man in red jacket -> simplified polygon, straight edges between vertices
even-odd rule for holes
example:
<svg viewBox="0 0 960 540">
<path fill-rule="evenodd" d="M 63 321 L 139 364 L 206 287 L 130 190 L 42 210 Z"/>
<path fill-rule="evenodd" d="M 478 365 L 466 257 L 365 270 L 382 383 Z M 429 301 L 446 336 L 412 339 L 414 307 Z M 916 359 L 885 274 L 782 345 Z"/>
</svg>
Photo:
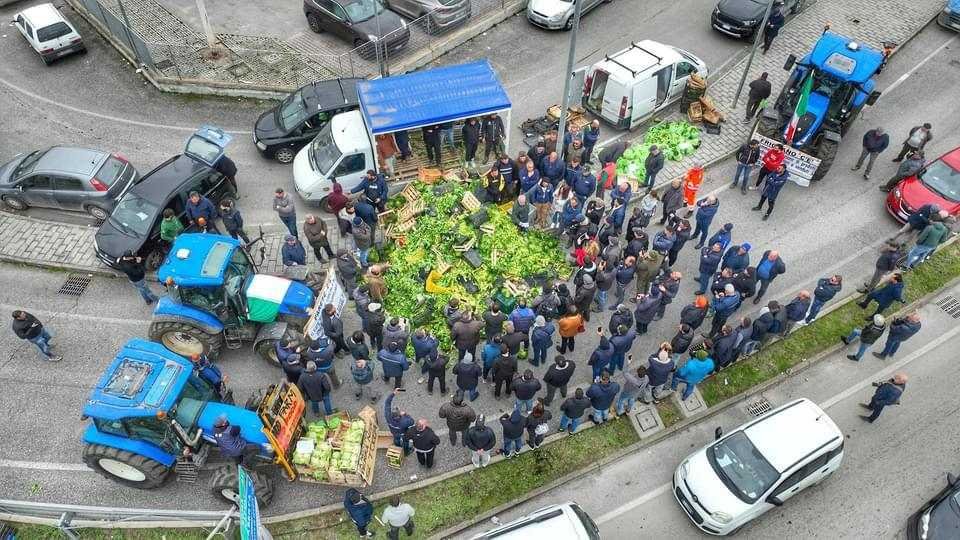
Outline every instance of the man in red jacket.
<svg viewBox="0 0 960 540">
<path fill-rule="evenodd" d="M 766 151 L 761 159 L 762 165 L 761 170 L 754 186 L 749 189 L 756 191 L 768 174 L 777 171 L 780 165 L 784 164 L 786 156 L 785 153 L 785 148 L 783 144 L 777 144 L 776 146 Z"/>
</svg>

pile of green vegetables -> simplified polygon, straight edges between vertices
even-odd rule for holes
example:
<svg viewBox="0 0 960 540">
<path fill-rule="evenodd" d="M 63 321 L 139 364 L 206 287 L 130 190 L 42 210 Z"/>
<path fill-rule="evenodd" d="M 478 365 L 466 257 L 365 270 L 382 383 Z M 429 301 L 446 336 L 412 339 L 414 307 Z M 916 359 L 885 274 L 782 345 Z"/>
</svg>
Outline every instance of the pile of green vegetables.
<svg viewBox="0 0 960 540">
<path fill-rule="evenodd" d="M 384 301 L 387 314 L 407 318 L 414 328 L 427 327 L 439 340 L 442 351 L 452 350 L 449 330 L 442 315 L 443 307 L 454 297 L 460 300 L 462 309 L 471 309 L 478 318 L 506 278 L 521 279 L 546 274 L 566 277 L 571 272 L 555 237 L 534 230 L 522 235 L 504 211 L 492 205 L 484 205 L 494 232 L 489 234 L 474 226 L 467 218 L 473 213 L 462 209 L 460 202 L 465 192 L 476 187 L 448 181 L 441 189 L 447 192 L 436 194 L 433 186 L 419 183 L 415 186 L 423 197 L 427 211 L 417 217 L 415 226 L 406 233 L 406 243 L 402 245 L 392 244 L 387 249 L 383 259 L 391 265 L 385 275 L 389 293 Z M 437 254 L 451 267 L 435 282 L 451 292 L 429 293 L 425 291 L 425 278 L 429 271 L 440 264 Z M 474 247 L 483 261 L 482 267 L 474 268 L 453 247 L 471 238 L 476 238 Z M 470 293 L 464 285 L 468 282 L 475 284 L 478 292 Z M 498 253 L 496 262 L 491 258 L 494 250 Z"/>
<path fill-rule="evenodd" d="M 666 160 L 677 161 L 693 154 L 700 144 L 700 129 L 686 122 L 681 121 L 658 124 L 649 129 L 645 135 L 642 143 L 635 144 L 628 148 L 617 162 L 617 173 L 635 178 L 643 178 L 645 171 L 644 163 L 649 153 L 650 145 L 656 145 L 663 153 Z"/>
</svg>

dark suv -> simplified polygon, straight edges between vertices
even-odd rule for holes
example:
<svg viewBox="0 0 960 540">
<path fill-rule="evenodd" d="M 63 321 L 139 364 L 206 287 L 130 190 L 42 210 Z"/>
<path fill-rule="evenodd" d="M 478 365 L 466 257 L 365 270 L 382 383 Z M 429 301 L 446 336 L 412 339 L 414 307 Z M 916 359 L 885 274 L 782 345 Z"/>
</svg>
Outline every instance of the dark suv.
<svg viewBox="0 0 960 540">
<path fill-rule="evenodd" d="M 224 197 L 236 198 L 238 191 L 234 180 L 228 178 L 210 166 L 184 154 L 171 158 L 147 174 L 119 200 L 109 217 L 100 227 L 95 236 L 94 247 L 98 258 L 111 267 L 116 267 L 118 258 L 129 249 L 144 258 L 148 270 L 155 270 L 162 262 L 167 248 L 160 239 L 160 223 L 164 209 L 171 207 L 186 227 L 185 206 L 190 191 L 197 191 L 217 205 Z"/>
<path fill-rule="evenodd" d="M 767 0 L 720 0 L 711 15 L 711 24 L 714 29 L 722 33 L 738 38 L 748 38 L 753 36 L 763 19 L 768 4 Z M 797 13 L 803 8 L 804 0 L 779 0 L 774 4 L 779 7 L 784 15 Z"/>
<path fill-rule="evenodd" d="M 257 120 L 254 130 L 254 142 L 258 149 L 265 157 L 273 158 L 282 163 L 292 162 L 298 150 L 311 141 L 335 114 L 358 108 L 358 96 L 356 86 L 363 78 L 343 78 L 316 82 L 306 85 L 288 96 L 278 105 L 262 114 Z"/>
<path fill-rule="evenodd" d="M 410 37 L 410 31 L 405 21 L 396 13 L 388 9 L 378 0 L 304 0 L 303 9 L 310 29 L 317 33 L 328 31 L 350 43 L 356 48 L 381 40 L 385 42 L 387 55 L 405 47 Z M 376 52 L 371 45 L 358 51 L 360 55 L 369 58 L 375 56 Z"/>
</svg>

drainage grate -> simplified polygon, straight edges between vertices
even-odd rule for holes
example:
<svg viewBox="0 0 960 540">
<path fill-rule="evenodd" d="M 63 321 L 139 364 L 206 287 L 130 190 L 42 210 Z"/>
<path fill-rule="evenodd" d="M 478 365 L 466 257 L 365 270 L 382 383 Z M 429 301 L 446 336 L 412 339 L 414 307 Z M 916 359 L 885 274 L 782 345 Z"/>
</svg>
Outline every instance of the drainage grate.
<svg viewBox="0 0 960 540">
<path fill-rule="evenodd" d="M 960 318 L 960 300 L 951 295 L 947 295 L 937 301 L 937 306 L 940 308 L 954 319 Z"/>
<path fill-rule="evenodd" d="M 772 410 L 773 406 L 766 398 L 760 398 L 759 400 L 747 406 L 746 409 L 748 413 L 755 417 L 758 417 Z"/>
<path fill-rule="evenodd" d="M 92 281 L 92 275 L 86 274 L 70 273 L 65 282 L 58 291 L 58 294 L 61 294 L 75 296 L 81 296 Z"/>
</svg>

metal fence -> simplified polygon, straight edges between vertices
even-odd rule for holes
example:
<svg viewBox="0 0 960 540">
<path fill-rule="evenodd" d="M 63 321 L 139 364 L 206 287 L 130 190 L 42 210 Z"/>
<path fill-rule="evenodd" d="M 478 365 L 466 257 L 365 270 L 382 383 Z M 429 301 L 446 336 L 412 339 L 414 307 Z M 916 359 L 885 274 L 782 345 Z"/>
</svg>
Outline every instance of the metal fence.
<svg viewBox="0 0 960 540">
<path fill-rule="evenodd" d="M 440 8 L 407 22 L 406 26 L 386 34 L 379 40 L 356 47 L 331 35 L 309 31 L 307 20 L 302 21 L 304 31 L 287 38 L 237 34 L 215 34 L 216 42 L 212 48 L 201 30 L 192 28 L 163 5 L 161 0 L 68 0 L 78 12 L 97 23 L 101 32 L 109 33 L 113 41 L 153 75 L 168 81 L 242 90 L 273 91 L 289 91 L 312 81 L 343 77 L 374 77 L 403 72 L 425 64 L 449 49 L 454 40 L 467 39 L 464 30 L 510 15 L 523 4 L 522 0 L 465 0 Z"/>
</svg>

